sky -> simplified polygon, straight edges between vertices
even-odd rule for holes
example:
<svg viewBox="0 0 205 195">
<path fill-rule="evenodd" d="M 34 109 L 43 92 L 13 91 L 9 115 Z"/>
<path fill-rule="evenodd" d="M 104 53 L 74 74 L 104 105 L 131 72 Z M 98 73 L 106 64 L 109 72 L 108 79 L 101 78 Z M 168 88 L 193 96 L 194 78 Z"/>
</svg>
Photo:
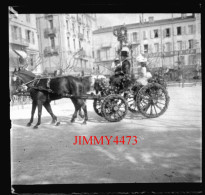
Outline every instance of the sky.
<svg viewBox="0 0 205 195">
<path fill-rule="evenodd" d="M 138 23 L 139 21 L 139 16 L 142 14 L 126 14 L 120 13 L 122 14 L 96 14 L 97 18 L 97 26 L 100 27 L 100 26 L 105 27 L 109 26 L 120 25 L 134 23 Z M 145 20 L 148 21 L 148 17 L 153 16 L 155 21 L 156 20 L 171 18 L 172 16 L 172 14 L 168 13 L 158 13 L 160 14 L 153 13 L 155 14 L 150 13 L 148 14 L 144 13 L 143 15 Z M 180 17 L 181 15 L 181 13 L 178 14 L 174 12 L 173 17 Z M 189 15 L 191 14 L 186 14 Z"/>
</svg>

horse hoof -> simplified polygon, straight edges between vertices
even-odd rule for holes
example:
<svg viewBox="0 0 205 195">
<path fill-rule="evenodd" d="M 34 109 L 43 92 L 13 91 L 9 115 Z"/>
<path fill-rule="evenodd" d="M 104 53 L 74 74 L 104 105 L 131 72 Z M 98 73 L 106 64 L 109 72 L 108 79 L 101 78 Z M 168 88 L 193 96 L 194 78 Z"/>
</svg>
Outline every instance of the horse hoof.
<svg viewBox="0 0 205 195">
<path fill-rule="evenodd" d="M 72 123 L 76 121 L 74 120 L 73 118 L 70 122 Z"/>
<path fill-rule="evenodd" d="M 85 120 L 82 124 L 82 125 L 86 125 L 87 123 Z"/>
<path fill-rule="evenodd" d="M 38 126 L 34 126 L 33 129 L 38 129 Z"/>
<path fill-rule="evenodd" d="M 31 125 L 31 123 L 29 123 L 25 126 L 30 127 Z"/>
<path fill-rule="evenodd" d="M 82 118 L 84 118 L 84 115 L 78 115 Z"/>
<path fill-rule="evenodd" d="M 58 120 L 55 124 L 55 126 L 61 125 L 60 124 L 60 122 Z"/>
</svg>

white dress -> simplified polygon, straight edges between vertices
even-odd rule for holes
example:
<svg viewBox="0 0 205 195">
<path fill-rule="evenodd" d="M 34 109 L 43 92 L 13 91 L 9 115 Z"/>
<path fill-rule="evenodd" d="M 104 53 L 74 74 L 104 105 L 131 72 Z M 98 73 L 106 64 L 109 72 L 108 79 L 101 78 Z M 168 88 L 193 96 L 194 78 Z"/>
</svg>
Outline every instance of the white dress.
<svg viewBox="0 0 205 195">
<path fill-rule="evenodd" d="M 148 79 L 152 77 L 151 73 L 149 71 L 148 73 L 146 67 L 142 67 L 141 70 L 141 72 L 139 78 L 136 80 L 139 82 L 143 85 L 147 85 L 148 83 Z"/>
</svg>

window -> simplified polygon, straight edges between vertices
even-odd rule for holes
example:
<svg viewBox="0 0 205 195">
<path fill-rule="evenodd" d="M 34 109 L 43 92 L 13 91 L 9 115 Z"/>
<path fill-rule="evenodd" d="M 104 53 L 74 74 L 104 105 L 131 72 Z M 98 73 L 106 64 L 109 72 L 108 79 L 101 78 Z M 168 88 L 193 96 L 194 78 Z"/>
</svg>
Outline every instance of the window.
<svg viewBox="0 0 205 195">
<path fill-rule="evenodd" d="M 67 38 L 67 43 L 69 50 L 70 48 L 70 40 L 68 36 Z"/>
<path fill-rule="evenodd" d="M 170 52 L 171 50 L 171 43 L 169 42 L 165 44 L 166 48 L 166 52 Z"/>
<path fill-rule="evenodd" d="M 74 50 L 76 50 L 75 39 L 73 39 Z"/>
<path fill-rule="evenodd" d="M 134 32 L 133 35 L 133 42 L 137 42 L 137 32 Z"/>
<path fill-rule="evenodd" d="M 89 31 L 87 31 L 87 37 L 89 40 Z"/>
<path fill-rule="evenodd" d="M 53 20 L 49 20 L 49 25 L 52 30 L 53 28 Z"/>
<path fill-rule="evenodd" d="M 34 64 L 34 55 L 31 54 L 30 57 L 30 65 L 33 66 Z"/>
<path fill-rule="evenodd" d="M 75 33 L 75 24 L 73 22 L 72 25 L 73 33 Z"/>
<path fill-rule="evenodd" d="M 110 56 L 110 49 L 105 49 L 105 54 L 106 60 L 109 60 Z"/>
<path fill-rule="evenodd" d="M 168 29 L 165 29 L 165 37 L 170 37 L 170 28 L 166 28 Z"/>
<path fill-rule="evenodd" d="M 194 44 L 192 43 L 194 43 L 193 39 L 192 39 L 188 41 L 189 43 L 189 49 L 193 49 Z"/>
<path fill-rule="evenodd" d="M 79 41 L 79 49 L 81 49 L 81 41 Z"/>
<path fill-rule="evenodd" d="M 157 52 L 159 52 L 159 45 L 160 44 L 156 43 L 154 45 L 154 50 L 155 54 Z"/>
<path fill-rule="evenodd" d="M 69 30 L 69 24 L 67 19 L 66 22 L 66 29 Z"/>
<path fill-rule="evenodd" d="M 80 34 L 80 26 L 78 26 L 78 31 Z"/>
<path fill-rule="evenodd" d="M 143 38 L 144 40 L 147 39 L 147 32 L 145 31 L 143 31 Z"/>
<path fill-rule="evenodd" d="M 178 50 L 182 50 L 182 41 L 177 41 L 177 48 Z"/>
<path fill-rule="evenodd" d="M 177 27 L 177 35 L 181 35 L 182 33 L 181 27 Z"/>
<path fill-rule="evenodd" d="M 54 49 L 55 47 L 55 41 L 54 37 L 50 37 L 51 43 L 51 48 Z"/>
<path fill-rule="evenodd" d="M 17 40 L 18 38 L 18 27 L 16 26 L 11 26 L 12 35 L 12 39 Z"/>
<path fill-rule="evenodd" d="M 192 25 L 188 25 L 188 30 L 189 34 L 194 34 L 194 26 Z"/>
<path fill-rule="evenodd" d="M 97 50 L 97 59 L 100 60 L 100 50 Z"/>
<path fill-rule="evenodd" d="M 189 55 L 188 59 L 189 61 L 189 65 L 193 65 L 196 64 L 196 55 Z"/>
<path fill-rule="evenodd" d="M 144 53 L 148 53 L 148 44 L 145 44 L 144 47 Z"/>
<path fill-rule="evenodd" d="M 154 38 L 158 38 L 159 36 L 158 29 L 156 30 L 154 30 Z"/>
<path fill-rule="evenodd" d="M 31 41 L 31 31 L 29 30 L 25 30 L 26 38 L 26 40 L 29 44 Z"/>
<path fill-rule="evenodd" d="M 30 22 L 30 14 L 26 14 L 26 22 Z"/>
<path fill-rule="evenodd" d="M 34 45 L 35 43 L 35 41 L 34 32 L 32 32 L 32 41 Z"/>
</svg>

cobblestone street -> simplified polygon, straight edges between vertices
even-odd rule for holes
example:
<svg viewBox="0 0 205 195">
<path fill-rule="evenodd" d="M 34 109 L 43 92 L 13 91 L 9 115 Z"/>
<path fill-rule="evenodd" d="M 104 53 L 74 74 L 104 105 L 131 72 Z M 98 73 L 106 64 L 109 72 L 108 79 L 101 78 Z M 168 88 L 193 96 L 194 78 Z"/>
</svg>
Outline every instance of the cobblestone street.
<svg viewBox="0 0 205 195">
<path fill-rule="evenodd" d="M 35 114 L 35 120 L 31 127 L 25 127 L 30 118 L 31 104 L 24 105 L 24 108 L 16 105 L 10 107 L 10 116 L 12 121 L 11 138 L 11 174 L 12 184 L 59 184 L 82 183 L 145 183 L 168 182 L 202 182 L 202 96 L 201 85 L 189 87 L 168 87 L 168 91 L 170 98 L 169 106 L 166 112 L 158 118 L 149 119 L 144 117 L 139 113 L 135 114 L 128 112 L 126 116 L 122 121 L 114 123 L 109 122 L 97 115 L 93 109 L 93 101 L 87 100 L 89 119 L 87 125 L 82 125 L 82 119 L 78 117 L 75 123 L 69 122 L 74 111 L 74 107 L 72 103 L 69 99 L 63 99 L 51 104 L 54 113 L 58 118 L 60 122 L 60 126 L 55 126 L 51 123 L 51 118 L 44 108 L 42 112 L 42 123 L 37 130 L 32 128 L 37 121 L 37 110 Z M 75 141 L 75 136 L 84 136 L 88 139 L 92 136 L 96 136 L 99 140 L 101 136 L 113 137 L 109 145 L 105 141 L 103 145 L 86 145 L 73 144 Z M 128 144 L 128 139 L 125 139 L 125 143 L 120 142 L 117 144 L 113 141 L 118 135 L 119 139 L 123 136 L 137 136 L 137 145 Z"/>
</svg>

